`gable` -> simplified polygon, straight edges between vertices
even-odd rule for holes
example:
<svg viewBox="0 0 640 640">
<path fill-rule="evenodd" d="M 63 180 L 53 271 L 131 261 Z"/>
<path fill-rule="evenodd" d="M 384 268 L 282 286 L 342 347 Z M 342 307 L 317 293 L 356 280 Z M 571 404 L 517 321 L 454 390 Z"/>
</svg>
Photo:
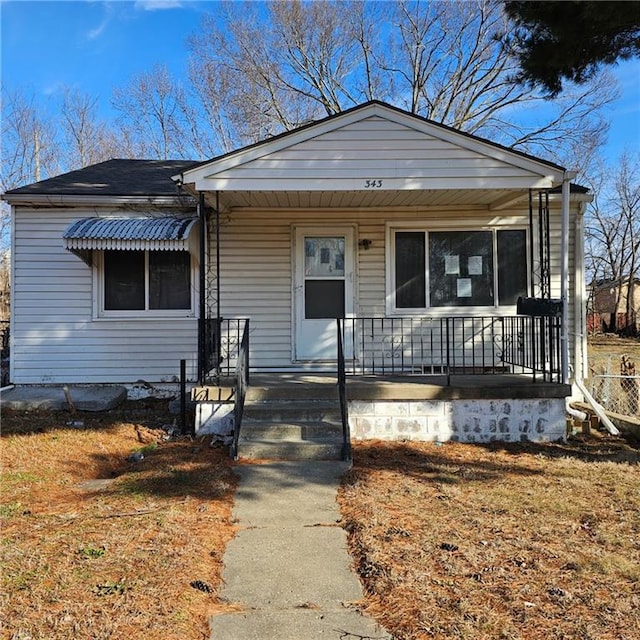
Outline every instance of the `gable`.
<svg viewBox="0 0 640 640">
<path fill-rule="evenodd" d="M 314 191 L 460 189 L 503 189 L 548 188 L 562 181 L 562 168 L 377 103 L 373 103 L 214 160 L 183 174 L 184 182 L 193 184 L 197 190 L 242 191 L 272 191 L 291 190 Z"/>
</svg>

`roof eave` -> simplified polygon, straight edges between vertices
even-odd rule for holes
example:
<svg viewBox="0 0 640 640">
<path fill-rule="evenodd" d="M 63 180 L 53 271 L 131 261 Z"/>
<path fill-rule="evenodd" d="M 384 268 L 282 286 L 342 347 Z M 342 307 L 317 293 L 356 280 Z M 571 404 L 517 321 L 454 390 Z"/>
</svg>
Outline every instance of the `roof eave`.
<svg viewBox="0 0 640 640">
<path fill-rule="evenodd" d="M 0 198 L 12 205 L 62 206 L 89 205 L 105 206 L 114 205 L 144 205 L 167 206 L 180 206 L 185 207 L 194 205 L 194 198 L 189 194 L 178 196 L 134 196 L 130 195 L 108 196 L 86 195 L 38 194 L 3 194 Z"/>
</svg>

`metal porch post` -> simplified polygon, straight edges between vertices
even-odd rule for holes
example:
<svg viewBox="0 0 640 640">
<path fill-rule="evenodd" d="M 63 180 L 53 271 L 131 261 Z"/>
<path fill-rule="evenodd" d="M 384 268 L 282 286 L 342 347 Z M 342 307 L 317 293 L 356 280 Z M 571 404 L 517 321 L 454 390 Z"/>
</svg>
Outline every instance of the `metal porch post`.
<svg viewBox="0 0 640 640">
<path fill-rule="evenodd" d="M 561 371 L 562 383 L 567 383 L 569 378 L 568 371 L 568 276 L 569 257 L 568 255 L 569 237 L 569 216 L 570 194 L 570 180 L 576 174 L 565 171 L 562 184 L 562 205 L 561 248 L 561 290 L 562 312 L 562 323 L 560 340 L 561 342 Z"/>
<path fill-rule="evenodd" d="M 200 223 L 199 263 L 199 308 L 198 331 L 198 381 L 202 386 L 205 382 L 207 363 L 206 306 L 206 254 L 207 226 L 205 204 L 205 197 L 203 192 L 199 192 L 198 206 L 198 215 Z"/>
</svg>

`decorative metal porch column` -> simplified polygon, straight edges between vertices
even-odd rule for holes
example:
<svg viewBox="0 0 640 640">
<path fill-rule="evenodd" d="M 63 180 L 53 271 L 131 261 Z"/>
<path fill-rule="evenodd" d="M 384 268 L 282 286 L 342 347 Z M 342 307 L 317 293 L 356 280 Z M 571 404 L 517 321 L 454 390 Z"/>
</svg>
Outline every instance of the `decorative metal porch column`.
<svg viewBox="0 0 640 640">
<path fill-rule="evenodd" d="M 198 214 L 201 232 L 200 236 L 199 307 L 198 334 L 198 379 L 200 384 L 206 384 L 212 376 L 217 377 L 219 373 L 221 348 L 220 284 L 220 252 L 219 248 L 220 232 L 220 219 L 219 192 L 216 192 L 216 203 L 213 219 L 207 206 L 204 192 L 200 192 L 198 202 Z M 209 240 L 213 235 L 215 239 L 215 255 L 211 257 L 211 244 Z"/>
</svg>

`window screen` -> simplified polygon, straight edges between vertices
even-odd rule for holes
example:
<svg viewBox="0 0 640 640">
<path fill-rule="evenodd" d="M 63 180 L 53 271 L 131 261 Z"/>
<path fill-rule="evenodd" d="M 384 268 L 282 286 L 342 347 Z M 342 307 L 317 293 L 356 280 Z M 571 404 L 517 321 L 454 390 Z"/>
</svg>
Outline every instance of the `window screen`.
<svg viewBox="0 0 640 640">
<path fill-rule="evenodd" d="M 498 281 L 498 296 L 500 305 L 512 305 L 516 304 L 518 297 L 527 295 L 527 267 L 526 232 L 522 230 L 498 230 L 497 235 Z"/>
<path fill-rule="evenodd" d="M 305 283 L 305 319 L 345 318 L 345 284 L 344 280 L 313 280 L 307 279 Z"/>
<path fill-rule="evenodd" d="M 149 309 L 190 309 L 191 305 L 190 282 L 190 254 L 185 251 L 158 251 L 149 253 Z"/>
<path fill-rule="evenodd" d="M 426 304 L 425 243 L 425 232 L 397 232 L 395 237 L 396 241 L 395 252 L 395 276 L 396 308 L 424 308 Z"/>
<path fill-rule="evenodd" d="M 121 311 L 168 310 L 191 309 L 191 263 L 190 254 L 185 251 L 104 251 L 104 311 Z"/>
<path fill-rule="evenodd" d="M 145 310 L 145 255 L 143 251 L 104 251 L 104 310 Z"/>
<path fill-rule="evenodd" d="M 491 231 L 457 231 L 453 232 L 429 232 L 429 279 L 430 305 L 435 307 L 448 306 L 488 306 L 494 304 L 493 280 L 493 235 Z"/>
</svg>

